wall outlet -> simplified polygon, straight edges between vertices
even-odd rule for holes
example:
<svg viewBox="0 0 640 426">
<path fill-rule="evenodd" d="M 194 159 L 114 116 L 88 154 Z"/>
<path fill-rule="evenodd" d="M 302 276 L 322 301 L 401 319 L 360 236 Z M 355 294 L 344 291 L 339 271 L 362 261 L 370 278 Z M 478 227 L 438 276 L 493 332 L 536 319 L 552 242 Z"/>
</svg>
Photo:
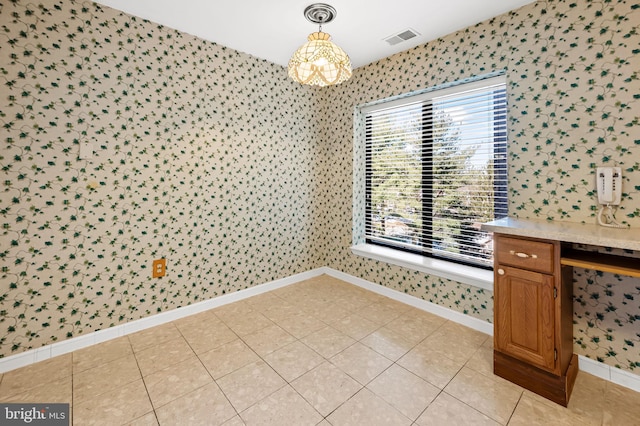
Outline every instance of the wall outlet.
<svg viewBox="0 0 640 426">
<path fill-rule="evenodd" d="M 162 258 L 163 259 L 157 259 L 153 261 L 152 272 L 152 277 L 155 278 L 163 277 L 165 275 L 166 271 L 166 259 Z"/>
</svg>

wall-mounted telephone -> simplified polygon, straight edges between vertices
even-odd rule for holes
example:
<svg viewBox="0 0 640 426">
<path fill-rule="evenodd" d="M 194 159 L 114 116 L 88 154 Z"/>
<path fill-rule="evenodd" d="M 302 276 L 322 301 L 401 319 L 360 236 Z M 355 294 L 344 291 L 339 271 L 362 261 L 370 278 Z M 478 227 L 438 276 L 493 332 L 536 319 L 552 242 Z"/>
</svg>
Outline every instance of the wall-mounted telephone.
<svg viewBox="0 0 640 426">
<path fill-rule="evenodd" d="M 602 205 L 598 212 L 597 221 L 602 226 L 617 228 L 627 228 L 627 226 L 621 224 L 614 218 L 614 211 L 611 206 L 617 206 L 621 203 L 622 187 L 622 176 L 620 167 L 598 167 L 596 170 L 596 182 L 598 198 L 598 203 Z"/>
<path fill-rule="evenodd" d="M 608 205 L 618 205 L 621 203 L 622 185 L 621 167 L 598 167 L 596 171 L 597 177 L 597 186 L 598 200 L 599 204 Z"/>
</svg>

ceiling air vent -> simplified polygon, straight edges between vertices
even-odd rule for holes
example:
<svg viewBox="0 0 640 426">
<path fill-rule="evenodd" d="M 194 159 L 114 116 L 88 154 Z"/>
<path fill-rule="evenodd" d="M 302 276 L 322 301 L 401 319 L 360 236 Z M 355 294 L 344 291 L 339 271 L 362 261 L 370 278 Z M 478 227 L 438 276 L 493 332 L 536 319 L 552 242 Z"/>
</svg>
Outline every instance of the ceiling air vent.
<svg viewBox="0 0 640 426">
<path fill-rule="evenodd" d="M 407 29 L 388 37 L 384 39 L 388 44 L 392 46 L 413 38 L 419 35 L 415 30 L 411 29 Z"/>
</svg>

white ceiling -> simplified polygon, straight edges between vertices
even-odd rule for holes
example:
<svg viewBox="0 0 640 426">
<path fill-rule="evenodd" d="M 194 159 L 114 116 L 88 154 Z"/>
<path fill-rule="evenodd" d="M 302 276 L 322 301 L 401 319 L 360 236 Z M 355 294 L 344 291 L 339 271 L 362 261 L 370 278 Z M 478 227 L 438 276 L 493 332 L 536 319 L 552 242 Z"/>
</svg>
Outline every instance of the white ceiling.
<svg viewBox="0 0 640 426">
<path fill-rule="evenodd" d="M 317 30 L 317 26 L 306 20 L 302 12 L 313 0 L 98 0 L 97 2 L 145 19 L 191 34 L 281 65 L 286 66 L 292 53 L 305 42 L 308 34 Z M 345 50 L 356 68 L 427 42 L 522 6 L 536 0 L 375 0 L 324 0 L 337 10 L 337 16 L 332 22 L 323 26 L 323 30 L 331 35 L 333 41 Z M 390 47 L 383 39 L 409 28 L 418 32 L 420 36 Z"/>
</svg>

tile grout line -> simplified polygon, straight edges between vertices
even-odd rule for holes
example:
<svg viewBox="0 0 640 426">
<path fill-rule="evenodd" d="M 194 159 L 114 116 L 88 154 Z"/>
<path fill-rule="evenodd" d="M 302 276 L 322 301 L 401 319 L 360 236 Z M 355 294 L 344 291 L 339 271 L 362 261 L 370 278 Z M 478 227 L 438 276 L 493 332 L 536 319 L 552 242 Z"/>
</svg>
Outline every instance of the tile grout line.
<svg viewBox="0 0 640 426">
<path fill-rule="evenodd" d="M 302 395 L 300 395 L 298 391 L 293 387 L 289 381 L 288 381 L 259 354 L 246 342 L 241 338 L 243 337 L 238 336 L 243 343 L 266 365 L 283 380 L 285 384 L 264 397 L 260 399 L 250 406 L 244 409 L 242 412 L 242 414 L 257 404 L 288 386 L 290 387 L 299 395 L 306 401 Z M 302 342 L 294 336 L 293 336 L 281 327 L 276 323 L 273 323 L 282 329 L 290 335 L 296 339 L 295 341 L 290 343 L 291 344 L 298 342 L 305 344 Z M 265 355 L 273 353 L 282 348 L 277 349 Z M 240 412 L 238 412 L 238 415 L 244 423 Z M 307 401 L 311 407 L 317 412 L 317 410 Z M 322 417 L 322 414 L 318 413 L 321 417 Z M 282 347 L 289 346 L 286 345 Z"/>
<path fill-rule="evenodd" d="M 336 407 L 332 412 L 324 416 L 314 407 L 312 403 L 305 398 L 291 383 L 296 380 L 301 376 L 297 377 L 290 382 L 277 371 L 266 359 L 255 351 L 242 337 L 238 336 L 258 357 L 264 363 L 272 370 L 284 381 L 285 385 L 279 388 L 273 392 L 261 399 L 251 406 L 242 411 L 244 412 L 260 402 L 286 387 L 289 386 L 298 395 L 324 420 L 328 421 L 327 418 L 330 414 L 336 410 L 352 397 L 363 389 L 366 387 L 363 386 L 356 380 L 352 378 L 357 383 L 362 386 L 360 388 L 356 393 Z M 309 346 L 300 338 L 294 336 L 282 327 L 278 322 L 271 320 L 274 324 L 291 336 L 294 337 L 295 340 L 288 345 L 298 342 L 302 344 L 309 349 L 320 356 L 323 360 L 323 361 L 335 366 L 330 360 L 331 359 L 325 357 Z M 329 327 L 335 329 L 331 325 L 313 315 L 310 315 L 321 322 L 325 324 L 325 328 Z M 359 341 L 353 338 L 354 342 L 339 352 L 340 353 L 359 342 Z M 273 351 L 272 351 L 265 355 L 265 356 L 275 352 L 283 348 L 279 348 Z M 287 300 L 281 297 L 279 298 L 288 303 L 292 303 Z M 312 334 L 314 332 L 307 334 L 307 336 Z M 343 373 L 350 377 L 347 373 Z M 307 371 L 303 375 L 309 372 Z M 241 417 L 239 412 L 238 415 Z M 260 313 L 264 315 L 261 311 Z M 282 347 L 289 346 L 286 345 Z M 334 354 L 334 356 L 338 354 Z"/>
<path fill-rule="evenodd" d="M 144 387 L 146 394 L 148 400 L 152 409 L 151 413 L 152 412 L 159 426 L 160 422 L 157 416 L 156 409 L 151 399 L 147 385 L 137 357 L 134 350 L 130 340 L 127 338 L 131 347 L 132 353 L 136 362 L 142 383 Z M 149 413 L 146 413 L 139 417 L 140 418 L 145 416 Z M 132 419 L 135 420 L 137 419 Z"/>
<path fill-rule="evenodd" d="M 234 411 L 236 416 L 240 417 L 240 414 L 235 407 L 231 402 L 228 397 L 224 391 L 217 382 L 200 358 L 199 354 L 195 352 L 195 351 L 191 344 L 183 334 L 179 327 L 175 324 L 174 320 L 174 325 L 189 347 L 193 352 L 199 362 L 222 394 Z M 204 387 L 210 384 L 206 384 L 190 391 L 185 394 L 186 395 L 179 396 L 173 400 L 169 401 L 165 404 L 163 406 L 168 404 L 184 396 L 203 388 Z M 231 330 L 238 339 L 241 339 L 226 323 L 214 313 L 215 317 Z M 233 418 L 233 417 L 225 420 L 224 422 L 226 422 Z M 224 343 L 218 346 L 219 347 L 223 346 L 227 343 Z M 157 419 L 159 426 L 160 424 L 159 419 Z M 210 350 L 214 350 L 217 348 L 213 348 Z M 202 353 L 209 352 L 206 351 Z M 155 414 L 155 407 L 154 412 Z"/>
<path fill-rule="evenodd" d="M 524 392 L 521 392 L 517 402 L 514 406 L 514 407 L 510 415 L 505 424 L 505 425 L 509 425 L 509 424 L 511 421 L 524 395 Z"/>
<path fill-rule="evenodd" d="M 266 361 L 265 357 L 290 345 L 297 343 L 301 343 L 307 348 L 321 357 L 322 362 L 326 362 L 332 365 L 351 378 L 359 385 L 359 389 L 352 395 L 340 404 L 326 416 L 318 413 L 325 421 L 333 413 L 358 394 L 365 388 L 381 399 L 388 405 L 398 411 L 400 411 L 384 398 L 367 387 L 370 384 L 387 371 L 394 365 L 405 370 L 428 383 L 433 384 L 412 371 L 397 363 L 409 353 L 445 327 L 447 323 L 458 324 L 451 320 L 446 320 L 436 327 L 426 336 L 416 343 L 411 345 L 410 349 L 405 352 L 394 361 L 378 351 L 362 342 L 367 337 L 387 327 L 393 322 L 406 316 L 409 317 L 410 313 L 405 311 L 393 319 L 382 323 L 376 323 L 377 328 L 359 339 L 353 337 L 339 330 L 333 325 L 325 322 L 316 317 L 311 314 L 304 314 L 315 318 L 326 325 L 327 327 L 337 331 L 351 338 L 354 342 L 327 358 L 310 347 L 300 338 L 296 337 L 283 328 L 279 323 L 268 318 L 270 322 L 278 327 L 295 340 L 283 346 L 271 351 L 263 356 L 259 354 L 240 336 L 231 329 L 226 322 L 216 315 L 214 315 L 219 321 L 230 329 L 237 339 L 243 343 L 258 359 L 266 365 L 284 381 L 285 385 L 280 387 L 243 410 L 243 413 L 260 402 L 285 388 L 286 386 L 290 386 L 299 396 L 317 412 L 314 406 L 294 387 L 290 384 L 306 373 L 305 373 L 289 381 L 274 367 Z M 386 359 L 392 363 L 363 385 L 350 374 L 344 371 L 332 362 L 331 359 L 353 347 L 357 342 Z M 492 415 L 486 414 L 479 409 L 463 401 L 452 395 L 445 390 L 454 379 L 460 374 L 463 369 L 468 368 L 474 372 L 482 376 L 490 378 L 485 371 L 479 371 L 468 365 L 475 355 L 482 351 L 490 337 L 487 337 L 481 344 L 477 346 L 471 356 L 462 365 L 445 385 L 441 388 L 437 394 L 412 422 L 416 424 L 417 419 L 425 413 L 434 401 L 444 393 L 445 394 L 486 417 L 496 421 Z M 173 322 L 172 322 L 181 337 L 206 371 L 225 397 L 226 401 L 230 404 L 237 416 L 241 419 L 240 414 L 235 408 L 227 396 L 204 364 L 199 354 L 196 353 L 192 345 L 186 338 L 181 329 Z M 146 381 L 142 374 L 137 354 L 133 350 L 129 337 L 127 335 L 127 341 L 131 349 L 131 355 L 133 355 L 149 401 L 156 420 L 159 424 L 157 413 L 150 396 Z M 73 411 L 75 397 L 74 386 L 77 378 L 74 369 L 74 360 L 77 356 L 77 351 L 71 351 L 71 406 Z M 507 425 L 513 420 L 514 416 L 524 397 L 524 392 L 521 391 L 517 400 L 508 418 L 504 424 Z M 128 354 L 98 365 L 97 367 L 118 361 L 129 355 Z M 353 311 L 348 315 L 355 315 L 363 309 L 372 305 L 366 305 Z M 599 424 L 603 424 L 605 414 L 601 412 Z M 606 394 L 610 383 L 606 381 L 603 393 Z M 0 378 L 0 385 L 7 380 L 3 374 Z M 184 359 L 163 369 L 164 370 L 168 369 L 185 360 Z M 389 329 L 389 330 L 402 338 L 402 333 Z M 207 386 L 203 385 L 186 393 L 190 393 Z M 282 300 L 288 303 L 295 304 L 278 295 L 277 296 Z M 264 311 L 256 310 L 259 314 L 264 315 Z M 249 335 L 259 332 L 260 329 L 246 335 Z M 141 416 L 137 419 L 147 416 L 148 412 Z M 213 350 L 226 344 L 226 343 L 211 349 Z M 175 399 L 164 404 L 163 406 L 175 400 Z M 144 349 L 143 350 L 151 349 L 151 346 Z M 230 421 L 232 417 L 224 421 Z M 448 358 L 447 354 L 442 356 Z M 279 322 L 281 322 L 288 317 L 286 317 Z M 305 337 L 313 333 L 313 332 L 306 335 Z M 404 413 L 400 413 L 405 417 Z"/>
</svg>

